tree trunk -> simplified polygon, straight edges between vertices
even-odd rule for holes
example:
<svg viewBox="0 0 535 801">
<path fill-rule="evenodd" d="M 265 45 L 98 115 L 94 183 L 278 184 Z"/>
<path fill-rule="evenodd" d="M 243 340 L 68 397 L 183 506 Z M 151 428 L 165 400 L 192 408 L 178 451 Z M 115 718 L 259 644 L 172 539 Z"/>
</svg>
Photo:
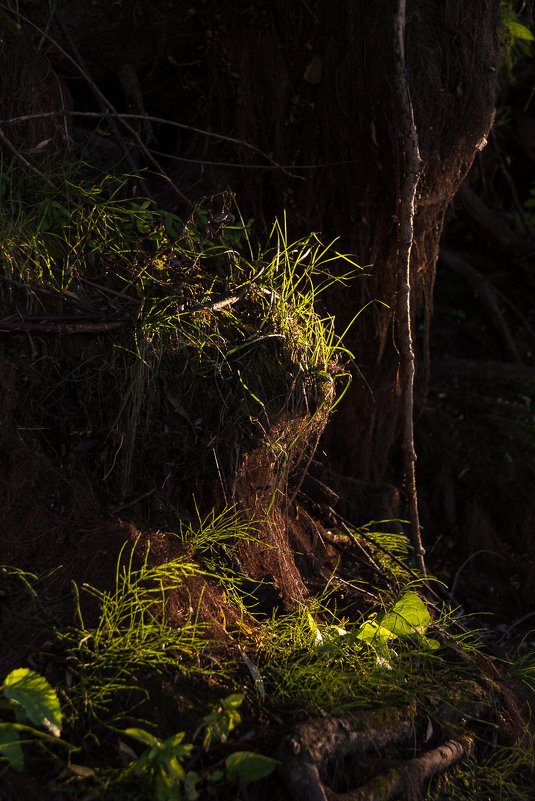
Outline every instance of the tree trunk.
<svg viewBox="0 0 535 801">
<path fill-rule="evenodd" d="M 194 160 L 175 169 L 174 181 L 190 199 L 231 187 L 244 214 L 267 227 L 286 209 L 290 235 L 319 229 L 326 239 L 340 237 L 339 250 L 353 252 L 366 273 L 345 286 L 335 285 L 325 301 L 342 331 L 358 310 L 371 303 L 348 333 L 345 345 L 354 351 L 357 365 L 352 384 L 323 441 L 332 469 L 370 484 L 401 483 L 399 448 L 403 405 L 402 322 L 397 311 L 404 280 L 399 269 L 402 234 L 400 228 L 403 188 L 409 163 L 397 73 L 397 38 L 395 16 L 397 5 L 387 1 L 340 3 L 335 8 L 325 0 L 260 0 L 254 4 L 226 0 L 163 4 L 156 10 L 151 3 L 115 4 L 103 12 L 87 0 L 72 2 L 58 2 L 44 53 L 71 82 L 72 92 L 80 88 L 80 70 L 52 42 L 61 40 L 71 53 L 70 36 L 91 78 L 114 93 L 119 111 L 144 111 L 212 132 L 211 139 L 191 130 L 170 135 L 168 128 L 155 129 L 156 146 L 179 158 Z M 447 207 L 484 142 L 493 120 L 500 12 L 500 0 L 451 0 L 447 3 L 407 0 L 405 39 L 406 75 L 423 167 L 418 183 L 410 251 L 409 289 L 411 313 L 429 323 L 439 239 Z M 425 379 L 428 359 L 425 333 L 416 344 L 417 379 Z M 46 28 L 48 10 L 32 13 L 36 41 L 41 36 L 34 23 Z M 212 136 L 232 137 L 233 142 Z"/>
<path fill-rule="evenodd" d="M 397 269 L 400 244 L 399 212 L 407 160 L 402 107 L 396 87 L 396 44 L 394 3 L 344 3 L 334 12 L 326 1 L 290 4 L 270 0 L 239 9 L 234 1 L 210 6 L 206 21 L 213 14 L 207 49 L 209 91 L 201 124 L 256 145 L 288 170 L 233 169 L 225 174 L 245 212 L 268 222 L 285 207 L 294 230 L 321 229 L 327 238 L 340 236 L 340 248 L 352 251 L 369 276 L 332 290 L 328 305 L 336 312 L 341 328 L 370 300 L 380 301 L 362 313 L 347 339 L 365 380 L 358 373 L 328 432 L 326 443 L 331 463 L 337 470 L 369 482 L 400 481 L 399 468 L 391 469 L 399 436 L 402 401 L 400 387 L 400 333 L 396 310 L 401 278 Z M 416 202 L 410 276 L 412 313 L 429 322 L 438 247 L 445 211 L 485 139 L 493 120 L 500 3 L 496 0 L 477 0 L 468 6 L 461 0 L 440 4 L 408 0 L 405 48 L 410 91 L 423 166 Z M 231 157 L 244 164 L 258 163 L 258 155 L 244 148 Z M 425 335 L 419 345 L 419 374 L 425 377 L 427 359 Z M 225 160 L 220 144 L 206 149 L 205 157 Z"/>
</svg>

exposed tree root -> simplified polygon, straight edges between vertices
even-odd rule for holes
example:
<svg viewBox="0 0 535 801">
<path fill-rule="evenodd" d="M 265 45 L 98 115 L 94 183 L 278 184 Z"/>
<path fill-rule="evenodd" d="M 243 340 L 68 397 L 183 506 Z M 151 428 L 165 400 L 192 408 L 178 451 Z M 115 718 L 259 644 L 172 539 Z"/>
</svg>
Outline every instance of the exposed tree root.
<svg viewBox="0 0 535 801">
<path fill-rule="evenodd" d="M 389 726 L 381 728 L 381 723 L 386 715 L 384 710 L 367 712 L 366 722 L 367 726 L 361 730 L 356 730 L 356 724 L 340 719 L 310 721 L 301 725 L 291 734 L 285 737 L 280 746 L 278 755 L 281 762 L 281 771 L 295 801 L 326 801 L 334 795 L 324 787 L 322 777 L 330 760 L 338 760 L 349 755 L 362 754 L 394 744 L 408 741 L 412 737 L 414 729 L 412 719 L 414 712 L 407 714 L 407 710 L 391 710 L 394 722 Z"/>
<path fill-rule="evenodd" d="M 402 746 L 414 740 L 420 727 L 415 715 L 415 708 L 403 709 L 394 708 L 366 711 L 357 722 L 340 719 L 317 720 L 303 723 L 281 741 L 278 754 L 281 764 L 280 771 L 295 801 L 389 801 L 404 792 L 410 800 L 421 798 L 422 783 L 437 773 L 444 771 L 472 750 L 472 740 L 469 736 L 452 738 L 410 760 L 394 763 L 381 753 L 393 746 Z M 357 782 L 359 771 L 364 782 L 353 789 L 337 792 L 330 786 L 339 764 L 351 757 L 356 765 L 362 766 L 355 773 Z M 372 761 L 380 767 L 372 778 L 366 778 L 370 760 L 369 754 L 381 755 Z M 449 706 L 445 711 L 446 717 L 459 717 Z M 477 703 L 473 713 L 484 711 Z"/>
<path fill-rule="evenodd" d="M 471 740 L 467 738 L 462 740 L 450 740 L 399 767 L 389 769 L 386 773 L 376 776 L 357 790 L 338 795 L 339 801 L 389 801 L 401 793 L 406 793 L 409 801 L 415 800 L 422 798 L 421 790 L 423 782 L 435 774 L 443 771 L 470 752 L 471 748 Z"/>
</svg>

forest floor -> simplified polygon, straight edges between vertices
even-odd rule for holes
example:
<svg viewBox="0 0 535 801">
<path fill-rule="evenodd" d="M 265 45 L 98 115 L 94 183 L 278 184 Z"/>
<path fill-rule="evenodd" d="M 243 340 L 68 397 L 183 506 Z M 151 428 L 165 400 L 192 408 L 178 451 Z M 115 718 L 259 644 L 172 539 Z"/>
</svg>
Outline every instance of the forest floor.
<svg viewBox="0 0 535 801">
<path fill-rule="evenodd" d="M 416 391 L 417 479 L 429 578 L 418 573 L 400 510 L 400 454 L 392 454 L 392 484 L 375 488 L 339 472 L 322 438 L 358 366 L 322 302 L 322 292 L 341 291 L 362 272 L 354 256 L 339 253 L 312 233 L 292 242 L 283 216 L 260 243 L 228 192 L 204 199 L 183 215 L 144 196 L 162 192 L 162 176 L 95 168 L 88 154 L 116 162 L 128 142 L 111 141 L 101 129 L 78 131 L 78 160 L 45 158 L 47 143 L 57 136 L 58 120 L 35 120 L 35 169 L 14 145 L 0 165 L 0 219 L 0 547 L 0 798 L 4 801 L 233 799 L 319 801 L 410 799 L 497 801 L 535 798 L 534 659 L 535 381 L 534 230 L 531 144 L 523 146 L 521 75 L 485 148 L 450 209 L 440 252 L 431 327 L 417 329 L 418 367 Z M 384 520 L 369 520 L 365 495 L 376 493 L 370 506 L 394 511 Z M 59 83 L 54 79 L 42 107 L 47 110 Z"/>
</svg>

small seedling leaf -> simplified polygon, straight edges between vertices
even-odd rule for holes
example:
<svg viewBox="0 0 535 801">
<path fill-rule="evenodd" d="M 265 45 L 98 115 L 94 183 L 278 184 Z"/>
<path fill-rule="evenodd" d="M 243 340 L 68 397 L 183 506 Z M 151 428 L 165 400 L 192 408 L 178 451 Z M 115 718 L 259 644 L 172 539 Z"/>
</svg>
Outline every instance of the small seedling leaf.
<svg viewBox="0 0 535 801">
<path fill-rule="evenodd" d="M 4 694 L 6 698 L 23 708 L 28 719 L 35 725 L 43 726 L 54 736 L 59 737 L 61 732 L 62 715 L 59 700 L 55 691 L 44 677 L 37 673 L 25 668 L 13 670 L 6 678 L 4 684 Z"/>
<path fill-rule="evenodd" d="M 239 708 L 244 700 L 244 695 L 237 693 L 235 694 L 231 694 L 222 700 L 222 705 L 224 709 L 233 708 Z"/>
<path fill-rule="evenodd" d="M 176 749 L 178 745 L 182 742 L 185 736 L 185 732 L 179 732 L 166 739 L 164 743 L 165 746 L 169 746 L 173 749 Z"/>
<path fill-rule="evenodd" d="M 161 749 L 163 758 L 168 759 L 176 758 L 181 759 L 190 755 L 194 745 L 187 743 L 181 743 L 185 736 L 185 732 L 180 732 L 170 737 L 163 742 Z"/>
<path fill-rule="evenodd" d="M 363 642 L 374 643 L 380 642 L 384 643 L 395 636 L 391 630 L 378 624 L 376 621 L 366 621 L 360 628 L 356 634 L 356 638 L 362 640 Z"/>
<path fill-rule="evenodd" d="M 160 746 L 161 742 L 158 738 L 142 729 L 136 728 L 129 728 L 125 730 L 124 729 L 124 733 L 132 737 L 147 746 Z"/>
<path fill-rule="evenodd" d="M 19 740 L 17 729 L 12 724 L 6 723 L 0 723 L 0 759 L 6 759 L 12 768 L 18 772 L 23 772 L 24 762 L 22 749 Z"/>
<path fill-rule="evenodd" d="M 523 40 L 528 41 L 534 41 L 534 35 L 527 27 L 520 23 L 515 21 L 509 21 L 509 29 L 511 34 L 514 38 Z"/>
<path fill-rule="evenodd" d="M 245 782 L 250 782 L 259 780 L 271 774 L 279 763 L 275 760 L 262 755 L 249 752 L 238 751 L 230 755 L 226 760 L 227 775 L 229 779 L 236 782 L 240 779 Z"/>
</svg>

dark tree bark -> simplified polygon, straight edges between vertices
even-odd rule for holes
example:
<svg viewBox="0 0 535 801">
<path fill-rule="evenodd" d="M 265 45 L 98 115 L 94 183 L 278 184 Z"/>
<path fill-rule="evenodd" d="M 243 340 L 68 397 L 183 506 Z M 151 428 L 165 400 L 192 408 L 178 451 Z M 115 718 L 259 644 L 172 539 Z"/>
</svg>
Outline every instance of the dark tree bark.
<svg viewBox="0 0 535 801">
<path fill-rule="evenodd" d="M 329 300 L 342 326 L 370 300 L 380 300 L 390 308 L 377 304 L 363 314 L 347 339 L 366 381 L 355 375 L 352 388 L 331 425 L 327 439 L 328 453 L 337 470 L 371 483 L 401 480 L 391 466 L 400 433 L 400 333 L 396 310 L 401 281 L 397 267 L 401 239 L 399 215 L 407 158 L 402 106 L 396 87 L 395 3 L 342 3 L 333 14 L 332 5 L 322 1 L 309 3 L 259 3 L 243 8 L 229 2 L 209 7 L 215 21 L 207 50 L 209 92 L 202 123 L 229 135 L 254 143 L 284 165 L 324 165 L 314 169 L 292 168 L 293 178 L 281 171 L 234 170 L 225 177 L 237 191 L 240 204 L 261 220 L 269 220 L 284 207 L 295 230 L 320 229 L 326 237 L 341 236 L 341 247 L 353 251 L 370 276 L 353 282 L 348 289 L 334 289 Z M 469 5 L 460 0 L 438 5 L 419 0 L 408 0 L 406 27 L 406 63 L 423 168 L 416 201 L 411 261 L 411 311 L 429 323 L 438 246 L 446 209 L 490 130 L 494 112 L 494 89 L 498 60 L 499 0 L 479 0 Z M 233 156 L 243 163 L 257 162 L 256 156 L 245 150 Z M 424 341 L 419 356 L 419 374 L 425 375 L 427 355 Z M 210 149 L 211 158 L 222 150 Z"/>
<path fill-rule="evenodd" d="M 368 484 L 401 483 L 399 455 L 402 409 L 401 325 L 397 310 L 402 284 L 398 263 L 402 240 L 399 218 L 409 161 L 397 75 L 396 3 L 386 1 L 331 4 L 324 0 L 261 0 L 253 4 L 226 0 L 200 2 L 115 4 L 104 11 L 87 1 L 69 2 L 59 2 L 49 32 L 69 50 L 66 35 L 70 36 L 94 80 L 111 92 L 119 111 L 146 111 L 254 145 L 287 169 L 278 169 L 251 148 L 182 131 L 178 138 L 162 128 L 158 146 L 182 158 L 228 163 L 217 167 L 192 163 L 175 172 L 175 183 L 192 199 L 230 186 L 245 214 L 268 226 L 286 208 L 291 233 L 320 230 L 326 238 L 340 237 L 339 249 L 353 252 L 368 274 L 343 288 L 335 287 L 326 302 L 342 328 L 369 301 L 382 301 L 367 308 L 349 334 L 346 345 L 354 351 L 359 370 L 326 435 L 325 446 L 334 469 Z M 493 120 L 500 17 L 500 0 L 453 0 L 441 4 L 407 0 L 405 40 L 406 72 L 423 168 L 418 182 L 410 266 L 411 313 L 429 323 L 439 239 L 447 207 L 485 139 Z M 47 39 L 46 55 L 76 91 L 82 80 L 70 61 Z M 424 336 L 417 354 L 417 374 L 425 378 L 427 356 Z M 48 9 L 31 9 L 32 21 L 46 27 Z"/>
</svg>

